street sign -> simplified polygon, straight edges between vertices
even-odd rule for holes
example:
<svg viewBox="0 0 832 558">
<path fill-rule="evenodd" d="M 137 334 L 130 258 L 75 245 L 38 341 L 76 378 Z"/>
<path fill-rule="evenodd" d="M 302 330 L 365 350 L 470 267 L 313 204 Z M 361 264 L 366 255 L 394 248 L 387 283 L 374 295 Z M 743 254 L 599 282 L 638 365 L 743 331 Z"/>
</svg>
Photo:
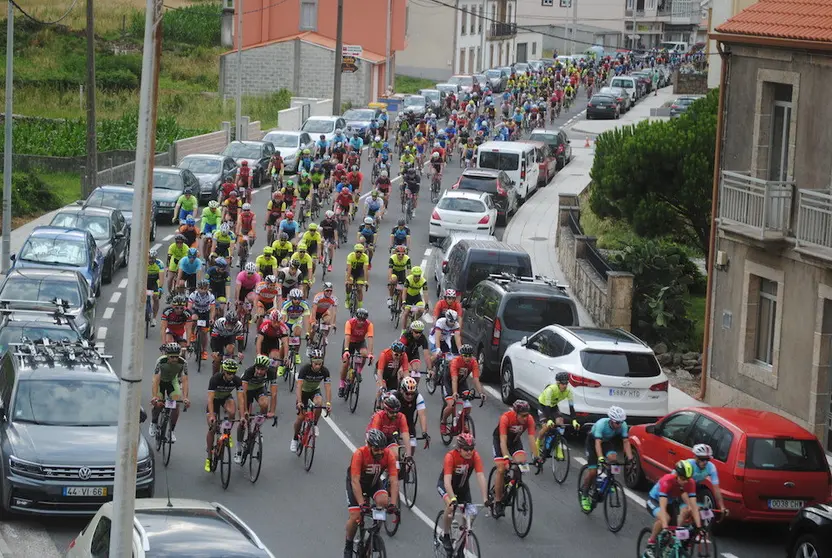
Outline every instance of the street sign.
<svg viewBox="0 0 832 558">
<path fill-rule="evenodd" d="M 343 56 L 342 59 L 341 69 L 342 73 L 355 73 L 357 70 L 357 59 L 353 56 Z"/>
<path fill-rule="evenodd" d="M 361 56 L 363 52 L 363 47 L 360 45 L 342 45 L 342 56 L 347 57 L 356 57 L 356 58 Z"/>
</svg>

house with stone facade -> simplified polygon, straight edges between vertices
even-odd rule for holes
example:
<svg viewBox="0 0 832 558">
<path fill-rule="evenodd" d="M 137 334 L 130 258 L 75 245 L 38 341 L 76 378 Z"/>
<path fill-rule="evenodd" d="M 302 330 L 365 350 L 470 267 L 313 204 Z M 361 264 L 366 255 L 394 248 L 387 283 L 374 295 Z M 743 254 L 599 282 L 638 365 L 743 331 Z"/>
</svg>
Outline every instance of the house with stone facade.
<svg viewBox="0 0 832 558">
<path fill-rule="evenodd" d="M 712 250 L 714 265 L 710 275 L 710 309 L 705 400 L 710 404 L 749 407 L 776 411 L 816 433 L 828 453 L 832 454 L 832 220 L 832 107 L 827 96 L 832 86 L 832 4 L 805 0 L 761 0 L 716 27 L 711 35 L 722 57 L 721 94 L 717 144 L 716 233 Z"/>
</svg>

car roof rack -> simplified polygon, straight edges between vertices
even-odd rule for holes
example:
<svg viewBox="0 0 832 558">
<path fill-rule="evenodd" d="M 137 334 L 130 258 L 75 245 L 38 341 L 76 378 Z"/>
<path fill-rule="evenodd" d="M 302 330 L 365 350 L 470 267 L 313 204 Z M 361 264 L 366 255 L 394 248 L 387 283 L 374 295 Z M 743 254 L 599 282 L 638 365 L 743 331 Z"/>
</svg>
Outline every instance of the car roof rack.
<svg viewBox="0 0 832 558">
<path fill-rule="evenodd" d="M 50 301 L 41 301 L 6 299 L 0 299 L 0 315 L 24 314 L 30 315 L 53 316 L 55 325 L 67 325 L 77 333 L 80 333 L 74 320 L 75 316 L 67 312 L 72 306 L 68 300 L 55 298 Z M 11 303 L 15 307 L 9 307 Z"/>
<path fill-rule="evenodd" d="M 77 365 L 86 366 L 95 369 L 112 357 L 110 355 L 102 354 L 95 345 L 86 340 L 75 342 L 67 340 L 59 341 L 52 341 L 47 338 L 32 340 L 24 337 L 20 343 L 10 343 L 9 347 L 13 350 L 13 354 L 30 365 L 44 364 L 52 368 L 58 363 L 71 367 Z"/>
<path fill-rule="evenodd" d="M 527 276 L 520 276 L 513 274 L 503 272 L 498 274 L 489 274 L 488 279 L 500 284 L 504 285 L 515 282 L 536 283 L 543 283 L 555 288 L 565 291 L 568 287 L 568 285 L 561 284 L 555 279 L 540 275 L 535 275 L 531 277 Z"/>
</svg>

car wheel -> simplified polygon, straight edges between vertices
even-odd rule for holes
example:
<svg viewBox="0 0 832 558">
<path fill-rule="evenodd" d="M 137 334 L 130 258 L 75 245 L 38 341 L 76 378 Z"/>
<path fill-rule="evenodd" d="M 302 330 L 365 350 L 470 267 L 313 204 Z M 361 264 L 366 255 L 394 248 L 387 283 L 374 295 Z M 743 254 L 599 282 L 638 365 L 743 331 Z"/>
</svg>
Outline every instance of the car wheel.
<svg viewBox="0 0 832 558">
<path fill-rule="evenodd" d="M 797 540 L 789 555 L 789 558 L 823 558 L 828 555 L 827 550 L 828 545 L 820 540 L 817 536 L 808 533 L 800 536 Z"/>
<path fill-rule="evenodd" d="M 127 268 L 129 261 L 129 255 L 130 249 L 129 238 L 123 254 L 123 259 L 121 267 Z"/>
<path fill-rule="evenodd" d="M 487 374 L 489 370 L 486 360 L 483 346 L 481 344 L 477 351 L 477 361 L 480 372 L 481 378 L 486 378 Z"/>
<path fill-rule="evenodd" d="M 506 404 L 512 404 L 515 398 L 514 391 L 514 386 L 513 369 L 510 360 L 506 359 L 502 365 L 500 375 L 500 389 L 502 402 Z"/>
<path fill-rule="evenodd" d="M 114 274 L 114 270 L 115 264 L 113 260 L 108 264 L 105 263 L 105 272 L 102 273 L 102 282 L 106 284 L 110 284 L 112 282 Z"/>
<path fill-rule="evenodd" d="M 436 243 L 437 238 L 435 236 L 429 235 L 429 242 L 428 240 L 429 245 L 432 245 L 435 241 Z"/>
<path fill-rule="evenodd" d="M 625 469 L 624 481 L 626 486 L 631 489 L 637 489 L 645 483 L 645 479 L 638 451 L 631 443 L 631 449 L 633 457 L 633 464 L 630 469 Z"/>
</svg>

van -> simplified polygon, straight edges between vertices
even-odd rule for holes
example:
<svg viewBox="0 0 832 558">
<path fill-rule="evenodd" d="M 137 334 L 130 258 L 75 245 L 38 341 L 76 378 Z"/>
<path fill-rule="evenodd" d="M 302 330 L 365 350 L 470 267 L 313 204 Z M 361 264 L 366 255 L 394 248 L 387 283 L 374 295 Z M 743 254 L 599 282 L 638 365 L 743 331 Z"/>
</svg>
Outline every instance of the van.
<svg viewBox="0 0 832 558">
<path fill-rule="evenodd" d="M 534 191 L 537 187 L 539 176 L 539 170 L 537 158 L 537 151 L 534 145 L 522 142 L 485 142 L 478 148 L 477 167 L 505 171 L 508 176 L 514 183 L 520 201 L 524 202 Z"/>
<path fill-rule="evenodd" d="M 638 99 L 638 86 L 636 78 L 628 76 L 615 76 L 612 80 L 609 86 L 612 87 L 622 88 L 627 92 L 631 100 L 631 105 L 634 105 Z"/>
<path fill-rule="evenodd" d="M 441 290 L 454 289 L 461 296 L 470 291 L 481 281 L 493 274 L 505 274 L 528 277 L 533 276 L 531 259 L 528 253 L 520 245 L 513 245 L 497 241 L 470 239 L 462 239 L 452 247 L 445 257 L 448 263 L 443 263 L 443 272 Z"/>
<path fill-rule="evenodd" d="M 683 54 L 687 53 L 689 49 L 689 45 L 685 42 L 680 42 L 670 41 L 668 42 L 664 42 L 659 44 L 659 50 L 666 50 L 672 53 L 679 54 Z"/>
</svg>

